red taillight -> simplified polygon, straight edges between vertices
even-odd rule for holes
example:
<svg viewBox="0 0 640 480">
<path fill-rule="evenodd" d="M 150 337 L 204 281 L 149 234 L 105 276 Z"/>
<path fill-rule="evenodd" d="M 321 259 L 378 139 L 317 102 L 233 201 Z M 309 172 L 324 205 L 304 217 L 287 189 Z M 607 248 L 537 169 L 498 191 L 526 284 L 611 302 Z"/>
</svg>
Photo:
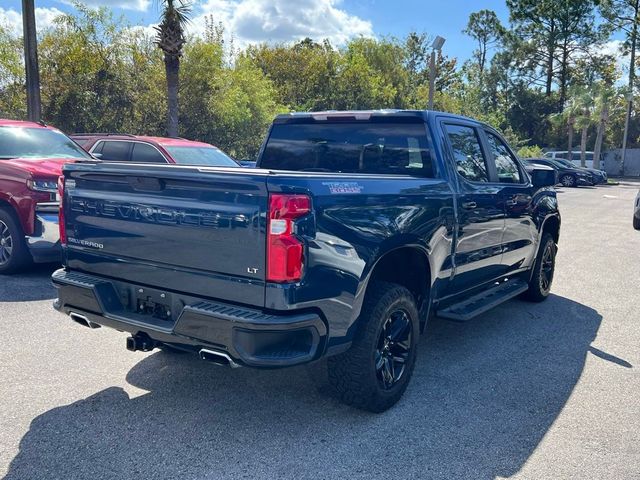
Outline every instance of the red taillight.
<svg viewBox="0 0 640 480">
<path fill-rule="evenodd" d="M 66 245 L 67 241 L 66 232 L 65 218 L 64 213 L 64 176 L 60 176 L 58 179 L 58 191 L 60 199 L 59 212 L 59 227 L 60 241 L 62 245 Z"/>
<path fill-rule="evenodd" d="M 311 212 L 311 205 L 310 198 L 305 195 L 271 194 L 269 198 L 269 219 L 267 227 L 267 281 L 282 283 L 287 282 L 295 282 L 302 278 L 304 253 L 302 243 L 293 233 L 294 220 Z"/>
</svg>

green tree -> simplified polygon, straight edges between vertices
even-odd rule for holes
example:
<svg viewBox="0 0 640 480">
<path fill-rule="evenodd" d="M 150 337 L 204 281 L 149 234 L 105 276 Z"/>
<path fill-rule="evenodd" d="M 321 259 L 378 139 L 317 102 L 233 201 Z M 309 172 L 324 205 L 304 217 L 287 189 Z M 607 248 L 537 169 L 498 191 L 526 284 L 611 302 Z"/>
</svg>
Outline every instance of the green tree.
<svg viewBox="0 0 640 480">
<path fill-rule="evenodd" d="M 308 38 L 292 46 L 283 44 L 272 46 L 265 44 L 254 46 L 249 46 L 239 58 L 246 58 L 259 69 L 272 81 L 276 88 L 277 102 L 292 110 L 321 110 L 334 108 L 334 91 L 337 81 L 339 61 L 339 53 L 335 51 L 328 41 L 317 43 Z"/>
<path fill-rule="evenodd" d="M 507 0 L 512 24 L 512 32 L 519 40 L 515 54 L 518 61 L 522 63 L 522 70 L 534 84 L 543 79 L 546 96 L 551 96 L 554 80 L 558 85 L 560 106 L 566 101 L 567 90 L 572 78 L 572 68 L 576 59 L 591 52 L 594 46 L 605 38 L 607 31 L 596 23 L 596 0 Z"/>
<path fill-rule="evenodd" d="M 161 23 L 155 27 L 157 32 L 156 43 L 163 52 L 167 87 L 167 132 L 170 137 L 176 137 L 178 133 L 178 119 L 179 111 L 178 102 L 180 60 L 185 42 L 185 28 L 189 20 L 189 15 L 192 9 L 188 2 L 181 0 L 162 0 Z"/>
<path fill-rule="evenodd" d="M 477 12 L 471 13 L 466 27 L 463 32 L 477 41 L 477 48 L 473 53 L 478 68 L 480 82 L 484 75 L 488 55 L 490 50 L 498 45 L 501 39 L 504 34 L 505 30 L 495 12 L 491 10 L 484 9 Z"/>
<path fill-rule="evenodd" d="M 12 36 L 7 30 L 0 26 L 0 117 L 6 117 L 21 118 L 26 116 L 26 104 L 24 68 L 22 62 L 22 45 L 18 38 Z"/>
</svg>

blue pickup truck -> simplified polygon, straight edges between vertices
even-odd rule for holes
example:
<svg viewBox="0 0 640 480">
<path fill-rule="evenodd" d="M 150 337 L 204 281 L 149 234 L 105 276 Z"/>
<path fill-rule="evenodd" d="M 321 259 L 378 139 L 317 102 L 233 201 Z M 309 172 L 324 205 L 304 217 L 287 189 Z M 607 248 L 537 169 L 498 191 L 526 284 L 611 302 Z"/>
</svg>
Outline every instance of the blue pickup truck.
<svg viewBox="0 0 640 480">
<path fill-rule="evenodd" d="M 66 165 L 61 183 L 61 239 L 64 245 L 64 267 L 52 275 L 58 293 L 55 308 L 86 328 L 104 326 L 131 333 L 126 342 L 128 350 L 177 349 L 197 352 L 201 358 L 221 365 L 270 368 L 292 366 L 327 357 L 328 378 L 338 396 L 349 405 L 380 413 L 398 401 L 410 380 L 417 353 L 417 339 L 432 315 L 463 322 L 517 295 L 542 302 L 550 293 L 560 226 L 553 170 L 543 167 L 526 170 L 503 138 L 493 128 L 471 119 L 436 112 L 387 110 L 288 114 L 276 118 L 261 149 L 256 169 L 93 163 Z"/>
</svg>

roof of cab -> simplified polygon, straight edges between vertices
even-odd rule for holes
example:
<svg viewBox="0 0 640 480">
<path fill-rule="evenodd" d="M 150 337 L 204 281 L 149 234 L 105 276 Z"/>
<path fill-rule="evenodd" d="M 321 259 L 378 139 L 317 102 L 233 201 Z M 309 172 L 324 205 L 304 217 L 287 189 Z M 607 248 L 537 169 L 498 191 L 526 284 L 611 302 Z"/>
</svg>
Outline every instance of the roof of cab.
<svg viewBox="0 0 640 480">
<path fill-rule="evenodd" d="M 174 138 L 138 135 L 109 133 L 75 133 L 70 135 L 71 138 L 91 138 L 117 140 L 137 140 L 145 142 L 155 143 L 162 146 L 178 146 L 201 147 L 216 147 L 208 143 L 184 139 L 185 138 Z"/>
<path fill-rule="evenodd" d="M 356 120 L 367 120 L 372 117 L 380 118 L 389 117 L 416 117 L 425 121 L 437 115 L 481 124 L 482 122 L 471 118 L 445 112 L 426 110 L 379 109 L 381 110 L 350 110 L 342 111 L 334 110 L 311 112 L 294 112 L 278 115 L 273 123 L 284 123 L 298 119 L 306 119 L 327 120 L 330 118 L 348 118 L 352 117 Z"/>
<path fill-rule="evenodd" d="M 30 121 L 17 120 L 9 119 L 4 119 L 0 118 L 0 126 L 5 127 L 12 127 L 35 128 L 53 128 L 43 124 L 39 123 Z"/>
</svg>

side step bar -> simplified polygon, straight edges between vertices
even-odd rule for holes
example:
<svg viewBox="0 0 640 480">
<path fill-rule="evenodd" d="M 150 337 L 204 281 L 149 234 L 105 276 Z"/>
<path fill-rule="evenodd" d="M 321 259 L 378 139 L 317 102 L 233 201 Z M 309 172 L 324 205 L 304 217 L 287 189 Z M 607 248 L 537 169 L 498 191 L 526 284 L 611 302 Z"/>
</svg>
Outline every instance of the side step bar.
<svg viewBox="0 0 640 480">
<path fill-rule="evenodd" d="M 437 310 L 437 316 L 448 319 L 462 322 L 467 321 L 524 292 L 528 289 L 528 284 L 519 278 L 502 282 L 461 302 L 449 306 L 441 310 Z"/>
</svg>

